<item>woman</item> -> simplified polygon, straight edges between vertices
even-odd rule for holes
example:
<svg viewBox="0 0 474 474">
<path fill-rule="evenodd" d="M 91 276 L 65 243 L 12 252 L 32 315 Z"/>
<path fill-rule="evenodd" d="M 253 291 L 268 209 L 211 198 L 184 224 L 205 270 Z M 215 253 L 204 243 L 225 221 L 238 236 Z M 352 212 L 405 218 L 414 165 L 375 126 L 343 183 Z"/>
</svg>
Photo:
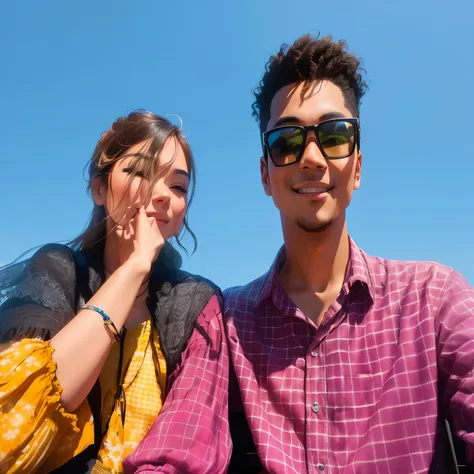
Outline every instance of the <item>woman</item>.
<svg viewBox="0 0 474 474">
<path fill-rule="evenodd" d="M 205 329 L 199 325 L 199 315 L 210 313 L 221 321 L 218 291 L 212 283 L 180 271 L 180 257 L 167 241 L 174 237 L 180 246 L 179 236 L 183 228 L 190 231 L 186 218 L 195 176 L 193 157 L 189 145 L 178 129 L 165 119 L 148 112 L 135 112 L 119 119 L 102 136 L 94 151 L 89 168 L 89 185 L 94 203 L 91 221 L 85 232 L 67 246 L 55 244 L 42 247 L 28 261 L 6 267 L 0 271 L 0 338 L 0 473 L 39 472 L 123 472 L 122 461 L 137 445 L 148 431 L 162 407 L 168 375 L 174 370 L 190 337 L 207 339 Z M 226 357 L 220 345 L 220 357 Z"/>
</svg>

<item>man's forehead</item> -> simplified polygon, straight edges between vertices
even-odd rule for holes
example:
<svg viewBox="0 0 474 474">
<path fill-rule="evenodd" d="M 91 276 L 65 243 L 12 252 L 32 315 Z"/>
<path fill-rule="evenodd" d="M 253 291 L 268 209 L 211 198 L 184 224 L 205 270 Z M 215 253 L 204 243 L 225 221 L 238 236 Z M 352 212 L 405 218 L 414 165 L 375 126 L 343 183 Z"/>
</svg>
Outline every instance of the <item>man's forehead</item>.
<svg viewBox="0 0 474 474">
<path fill-rule="evenodd" d="M 287 116 L 294 116 L 299 118 L 303 122 L 314 123 L 318 121 L 319 117 L 325 114 L 338 111 L 347 116 L 352 116 L 346 106 L 343 94 L 340 88 L 331 82 L 327 81 L 314 81 L 310 83 L 303 82 L 290 84 L 280 89 L 275 95 L 272 101 L 270 109 L 270 119 L 267 128 L 269 130 L 279 118 Z"/>
</svg>

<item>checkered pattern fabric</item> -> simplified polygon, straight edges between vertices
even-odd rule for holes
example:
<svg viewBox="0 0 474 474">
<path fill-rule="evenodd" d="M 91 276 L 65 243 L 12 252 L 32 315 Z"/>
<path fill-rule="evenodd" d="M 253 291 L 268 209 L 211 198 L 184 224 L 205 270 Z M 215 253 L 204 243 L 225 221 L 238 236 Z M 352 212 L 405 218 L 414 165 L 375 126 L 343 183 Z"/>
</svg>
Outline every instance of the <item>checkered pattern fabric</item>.
<svg viewBox="0 0 474 474">
<path fill-rule="evenodd" d="M 453 420 L 457 433 L 466 443 L 468 457 L 473 469 L 474 451 L 474 291 L 458 273 L 436 263 L 391 261 L 368 256 L 351 241 L 351 256 L 343 288 L 318 327 L 298 309 L 280 285 L 278 273 L 285 256 L 282 248 L 269 272 L 246 286 L 225 291 L 225 320 L 229 349 L 242 396 L 243 404 L 260 458 L 266 470 L 273 474 L 329 473 L 334 474 L 444 473 L 442 416 L 447 416 Z"/>
<path fill-rule="evenodd" d="M 228 421 L 228 396 L 229 362 L 220 305 L 218 297 L 213 296 L 197 320 L 205 334 L 195 329 L 182 356 L 181 362 L 170 377 L 169 382 L 171 387 L 160 414 L 147 435 L 136 450 L 124 462 L 125 473 L 142 473 L 159 472 L 174 473 L 215 474 L 224 472 L 230 459 L 231 445 Z"/>
</svg>

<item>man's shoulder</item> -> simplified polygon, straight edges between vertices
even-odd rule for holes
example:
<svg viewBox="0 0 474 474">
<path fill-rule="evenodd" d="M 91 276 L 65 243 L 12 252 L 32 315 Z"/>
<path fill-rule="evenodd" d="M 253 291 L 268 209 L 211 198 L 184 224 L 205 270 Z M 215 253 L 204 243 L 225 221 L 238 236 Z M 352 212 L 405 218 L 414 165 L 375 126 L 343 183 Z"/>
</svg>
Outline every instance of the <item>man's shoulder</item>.
<svg viewBox="0 0 474 474">
<path fill-rule="evenodd" d="M 225 305 L 225 310 L 236 311 L 244 309 L 248 311 L 249 307 L 256 306 L 266 281 L 267 275 L 267 272 L 245 285 L 232 287 L 228 288 L 223 292 Z"/>
<path fill-rule="evenodd" d="M 388 284 L 395 284 L 398 286 L 413 286 L 424 287 L 428 286 L 437 287 L 442 287 L 451 276 L 458 273 L 449 267 L 434 261 L 427 261 L 387 259 L 380 257 L 364 254 L 366 260 L 368 272 L 376 287 Z"/>
</svg>

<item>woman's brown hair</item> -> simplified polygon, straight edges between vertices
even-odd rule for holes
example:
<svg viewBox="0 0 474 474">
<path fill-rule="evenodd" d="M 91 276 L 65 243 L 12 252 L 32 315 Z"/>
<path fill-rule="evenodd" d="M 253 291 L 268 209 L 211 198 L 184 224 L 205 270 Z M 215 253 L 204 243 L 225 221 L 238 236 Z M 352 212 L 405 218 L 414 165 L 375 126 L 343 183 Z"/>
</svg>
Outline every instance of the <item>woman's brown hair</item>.
<svg viewBox="0 0 474 474">
<path fill-rule="evenodd" d="M 143 175 L 147 178 L 149 195 L 157 180 L 167 171 L 171 163 L 160 163 L 160 153 L 165 143 L 169 140 L 174 140 L 175 144 L 182 149 L 187 162 L 190 181 L 189 194 L 186 213 L 183 224 L 183 229 L 189 232 L 194 244 L 193 252 L 197 247 L 197 238 L 188 225 L 187 213 L 193 197 L 195 184 L 195 167 L 193 155 L 190 146 L 178 127 L 165 118 L 147 111 L 134 111 L 127 116 L 118 118 L 108 131 L 104 132 L 96 146 L 88 166 L 88 189 L 90 190 L 94 181 L 99 180 L 101 184 L 107 184 L 109 174 L 116 163 L 125 156 L 130 148 L 141 143 L 145 144 L 140 156 L 133 160 L 130 164 L 132 178 L 138 174 Z M 85 230 L 80 235 L 70 242 L 71 246 L 79 250 L 95 249 L 103 249 L 106 235 L 106 212 L 104 206 L 94 205 L 90 220 Z M 177 235 L 175 240 L 179 246 L 186 250 Z"/>
</svg>

